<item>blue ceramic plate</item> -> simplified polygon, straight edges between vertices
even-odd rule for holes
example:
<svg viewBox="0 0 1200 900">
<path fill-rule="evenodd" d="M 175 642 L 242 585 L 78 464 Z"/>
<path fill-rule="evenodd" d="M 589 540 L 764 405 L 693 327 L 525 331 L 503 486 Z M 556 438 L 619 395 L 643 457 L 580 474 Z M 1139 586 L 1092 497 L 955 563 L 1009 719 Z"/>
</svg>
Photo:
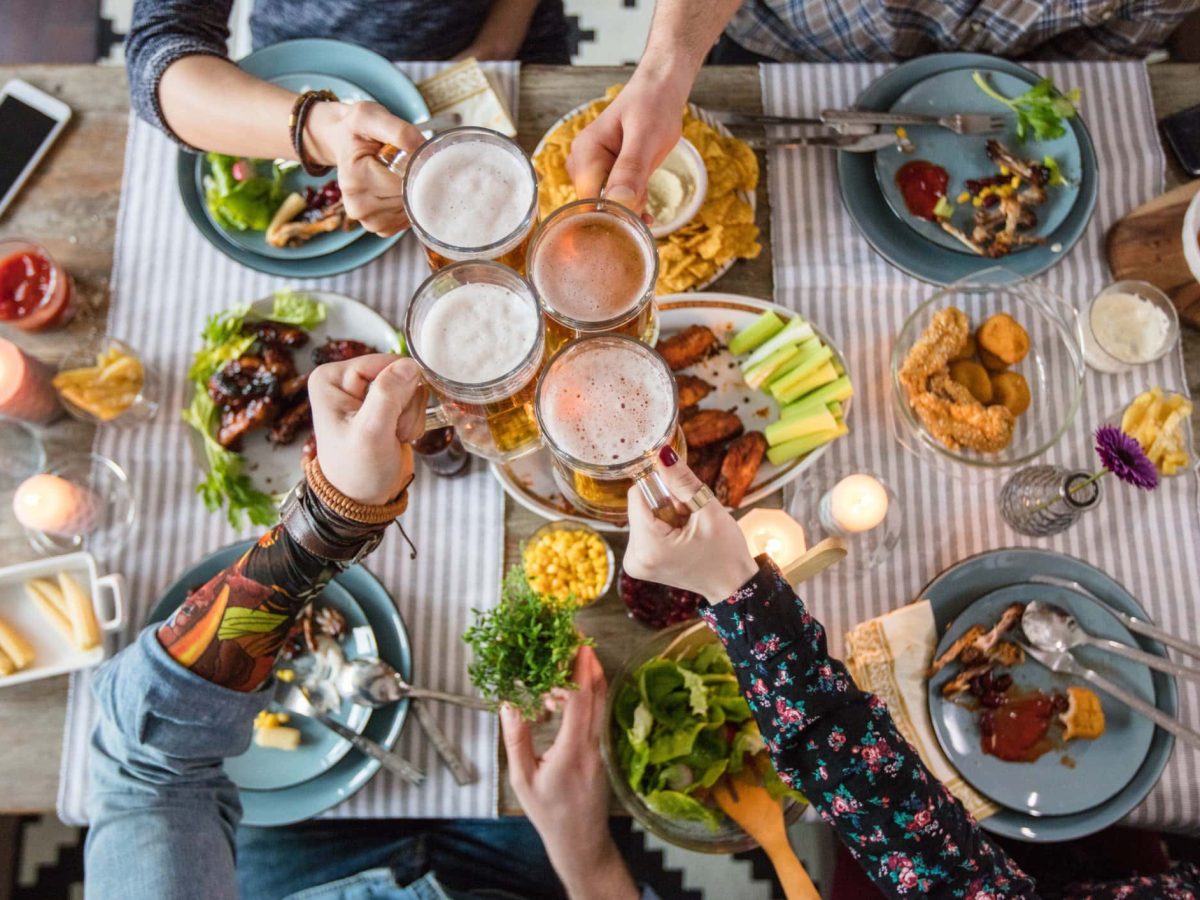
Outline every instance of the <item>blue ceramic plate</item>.
<svg viewBox="0 0 1200 900">
<path fill-rule="evenodd" d="M 315 777 L 335 765 L 352 748 L 349 742 L 307 717 L 293 715 L 289 724 L 301 731 L 301 745 L 294 752 L 260 747 L 254 743 L 240 756 L 226 759 L 224 767 L 227 775 L 242 790 L 278 790 Z M 316 602 L 339 610 L 345 617 L 350 631 L 341 646 L 348 659 L 378 655 L 373 632 L 360 607 L 346 590 L 335 582 L 329 583 Z M 359 735 L 366 726 L 372 712 L 369 707 L 344 702 L 342 708 L 330 715 Z M 268 705 L 270 711 L 288 711 L 274 702 Z"/>
<path fill-rule="evenodd" d="M 302 779 L 288 787 L 275 790 L 239 790 L 243 811 L 243 824 L 261 827 L 279 826 L 307 820 L 350 797 L 372 778 L 381 765 L 354 750 L 325 771 Z M 412 678 L 412 657 L 406 629 L 389 594 L 371 573 L 359 564 L 336 576 L 333 582 L 344 589 L 359 606 L 377 643 L 379 656 L 397 668 L 407 681 Z M 173 584 L 147 618 L 148 624 L 165 619 L 183 600 L 187 593 L 232 563 L 251 546 L 253 542 L 242 542 L 219 550 L 192 567 Z M 390 750 L 395 745 L 408 714 L 408 701 L 402 701 L 372 712 L 362 733 Z M 276 759 L 287 754 L 275 754 Z"/>
<path fill-rule="evenodd" d="M 1036 549 L 1007 549 L 987 552 L 955 564 L 936 577 L 919 596 L 930 601 L 938 634 L 946 630 L 979 598 L 1005 587 L 1025 584 L 1032 574 L 1047 574 L 1074 580 L 1118 609 L 1150 621 L 1144 609 L 1116 580 L 1086 562 L 1062 554 Z M 1112 825 L 1138 806 L 1160 778 L 1173 748 L 1173 737 L 1160 729 L 1154 730 L 1149 749 L 1133 777 L 1113 796 L 1089 809 L 1067 815 L 1035 816 L 1019 810 L 1003 808 L 980 823 L 984 829 L 1008 837 L 1037 842 L 1071 841 Z M 1151 675 L 1157 707 L 1173 717 L 1177 711 L 1178 696 L 1175 680 L 1157 671 Z M 1160 643 L 1140 637 L 1134 642 L 1141 648 L 1165 657 L 1165 649 Z M 1014 780 L 1019 782 L 1024 767 L 1014 766 Z M 1045 586 L 1037 585 L 1030 590 L 1043 591 Z"/>
<path fill-rule="evenodd" d="M 929 681 L 928 701 L 935 732 L 948 758 L 965 780 L 996 803 L 1037 816 L 1069 815 L 1093 808 L 1118 793 L 1138 773 L 1153 738 L 1154 724 L 1098 691 L 1105 717 L 1105 733 L 1095 740 L 1074 740 L 1059 751 L 1048 752 L 1032 763 L 1007 762 L 982 752 L 977 712 L 942 696 L 942 686 L 958 674 L 960 667 L 952 663 Z M 956 618 L 935 651 L 935 658 L 974 625 L 991 628 L 1011 603 L 1043 600 L 1069 610 L 1088 633 L 1133 645 L 1134 637 L 1118 620 L 1081 594 L 1051 586 L 1014 584 L 981 597 Z M 1079 661 L 1153 704 L 1155 696 L 1150 670 L 1145 666 L 1113 655 L 1091 646 L 1073 651 Z M 1016 687 L 1060 693 L 1070 685 L 1087 686 L 1082 680 L 1054 674 L 1035 661 L 1031 660 L 1011 671 Z"/>
<path fill-rule="evenodd" d="M 948 197 L 953 203 L 965 187 L 965 181 L 998 174 L 998 167 L 987 156 L 986 147 L 989 139 L 997 139 L 1019 157 L 1040 161 L 1047 155 L 1055 159 L 1068 185 L 1047 188 L 1047 202 L 1035 208 L 1039 224 L 1030 234 L 1051 235 L 1063 223 L 1079 196 L 1081 161 L 1079 139 L 1072 128 L 1059 139 L 1038 142 L 1031 137 L 1019 144 L 1015 131 L 1015 116 L 1007 115 L 1008 127 L 1002 133 L 986 136 L 960 136 L 939 126 L 905 126 L 917 150 L 908 154 L 895 147 L 875 153 L 876 179 L 895 215 L 925 238 L 955 252 L 973 256 L 970 250 L 936 224 L 909 214 L 896 181 L 896 173 L 907 161 L 927 160 L 943 167 L 949 175 Z M 941 115 L 947 110 L 964 113 L 994 114 L 1007 111 L 977 88 L 970 69 L 956 69 L 924 80 L 910 88 L 891 108 L 891 112 Z M 988 70 L 983 72 L 994 88 L 1006 97 L 1018 96 L 1029 88 L 1026 80 L 1004 72 Z M 969 203 L 957 205 L 953 222 L 969 234 L 974 210 Z M 1013 252 L 1028 252 L 1036 245 L 1019 245 Z"/>
<path fill-rule="evenodd" d="M 1006 281 L 1032 277 L 1055 265 L 1081 237 L 1091 217 L 1098 193 L 1097 161 L 1091 140 L 1083 121 L 1077 116 L 1069 122 L 1080 150 L 1078 197 L 1069 212 L 1053 232 L 1047 235 L 1047 243 L 994 261 L 935 244 L 904 223 L 896 214 L 881 191 L 872 154 L 839 153 L 838 158 L 839 187 L 845 208 L 866 240 L 884 258 L 909 275 L 937 284 L 947 284 L 981 275 L 990 281 Z M 980 54 L 948 53 L 920 57 L 898 66 L 871 84 L 856 101 L 856 108 L 887 112 L 918 84 L 947 72 L 965 69 L 968 80 L 972 69 L 984 69 L 1009 75 L 1031 86 L 1039 76 L 1016 63 Z M 1005 111 L 997 103 L 995 112 Z M 975 104 L 964 97 L 961 102 Z"/>
<path fill-rule="evenodd" d="M 272 45 L 253 52 L 238 63 L 244 70 L 268 81 L 293 74 L 312 79 L 317 72 L 352 84 L 400 117 L 410 121 L 419 121 L 428 117 L 428 107 L 410 79 L 384 58 L 355 45 L 324 39 L 301 39 Z M 385 239 L 367 233 L 340 249 L 310 258 L 271 258 L 237 245 L 228 240 L 224 231 L 212 223 L 198 187 L 196 154 L 181 151 L 177 159 L 177 180 L 182 200 L 190 218 L 206 239 L 226 255 L 246 266 L 265 273 L 292 278 L 315 278 L 331 276 L 360 267 L 383 254 L 401 238 L 403 233 Z"/>
<path fill-rule="evenodd" d="M 275 247 L 268 243 L 263 231 L 238 231 L 225 228 L 216 221 L 205 204 L 204 210 L 216 232 L 230 242 L 256 254 L 281 259 L 299 259 L 316 257 L 337 251 L 368 233 L 358 224 L 349 231 L 341 230 L 317 235 L 298 247 Z M 355 102 L 375 99 L 355 85 L 341 78 L 317 73 L 290 73 L 266 79 L 272 83 L 296 93 L 311 89 L 329 89 L 342 100 Z M 318 189 L 336 176 L 336 171 L 320 177 L 309 176 L 298 166 L 288 173 L 284 181 L 287 192 L 303 193 L 307 187 Z M 204 155 L 196 155 L 196 188 L 202 201 L 205 195 L 204 180 L 210 168 Z"/>
</svg>

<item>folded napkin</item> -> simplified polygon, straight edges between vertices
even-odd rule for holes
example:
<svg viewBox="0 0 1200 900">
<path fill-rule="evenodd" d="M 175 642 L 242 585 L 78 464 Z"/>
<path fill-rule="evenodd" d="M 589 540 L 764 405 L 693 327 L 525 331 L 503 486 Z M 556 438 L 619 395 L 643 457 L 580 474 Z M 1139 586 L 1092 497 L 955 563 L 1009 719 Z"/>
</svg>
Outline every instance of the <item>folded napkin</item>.
<svg viewBox="0 0 1200 900">
<path fill-rule="evenodd" d="M 463 126 L 471 125 L 489 128 L 511 137 L 515 136 L 517 131 L 505 101 L 488 74 L 473 57 L 420 82 L 417 86 L 426 101 L 431 117 L 448 112 L 461 114 Z"/>
<path fill-rule="evenodd" d="M 928 706 L 925 674 L 937 646 L 937 635 L 931 604 L 925 599 L 867 621 L 851 629 L 845 636 L 845 663 L 860 689 L 874 693 L 886 702 L 899 731 L 918 752 L 924 763 L 978 821 L 996 813 L 999 808 L 968 785 L 944 754 L 934 732 Z"/>
</svg>

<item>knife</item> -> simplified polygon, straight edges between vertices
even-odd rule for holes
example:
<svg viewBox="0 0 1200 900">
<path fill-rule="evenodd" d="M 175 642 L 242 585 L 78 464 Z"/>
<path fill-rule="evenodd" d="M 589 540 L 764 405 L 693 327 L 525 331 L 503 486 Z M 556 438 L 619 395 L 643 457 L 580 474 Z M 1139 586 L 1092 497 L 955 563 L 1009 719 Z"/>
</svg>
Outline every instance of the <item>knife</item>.
<svg viewBox="0 0 1200 900">
<path fill-rule="evenodd" d="M 478 780 L 478 775 L 470 763 L 439 726 L 434 716 L 427 706 L 414 697 L 410 702 L 410 708 L 415 712 L 418 722 L 459 785 L 471 784 Z"/>
<path fill-rule="evenodd" d="M 1047 651 L 1036 648 L 1019 639 L 1014 641 L 1027 655 L 1052 672 L 1071 675 L 1081 678 L 1148 719 L 1194 748 L 1200 749 L 1200 734 L 1186 726 L 1128 690 L 1083 665 L 1070 653 L 1058 651 Z"/>
<path fill-rule="evenodd" d="M 844 151 L 865 153 L 872 152 L 891 146 L 901 146 L 904 140 L 894 133 L 881 133 L 879 134 L 857 135 L 842 134 L 836 135 L 797 136 L 773 138 L 752 138 L 745 142 L 753 149 L 817 147 L 826 147 Z"/>
</svg>

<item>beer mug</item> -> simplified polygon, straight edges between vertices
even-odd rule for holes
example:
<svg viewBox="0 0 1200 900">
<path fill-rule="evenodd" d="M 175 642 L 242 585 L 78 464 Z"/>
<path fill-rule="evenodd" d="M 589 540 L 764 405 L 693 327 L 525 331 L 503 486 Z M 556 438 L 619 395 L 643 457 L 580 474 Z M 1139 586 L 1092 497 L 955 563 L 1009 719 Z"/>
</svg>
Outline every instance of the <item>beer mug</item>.
<svg viewBox="0 0 1200 900">
<path fill-rule="evenodd" d="M 678 416 L 678 394 L 675 379 L 663 359 L 643 343 L 621 334 L 580 338 L 566 345 L 550 360 L 537 386 L 536 413 L 546 446 L 550 450 L 554 478 L 563 495 L 580 510 L 607 521 L 622 522 L 628 518 L 627 491 L 636 482 L 655 512 L 666 518 L 675 512 L 672 496 L 653 465 L 661 449 L 670 443 L 682 459 L 687 452 Z"/>
<path fill-rule="evenodd" d="M 474 454 L 497 461 L 509 461 L 536 450 L 542 442 L 533 407 L 538 375 L 544 356 L 544 325 L 536 299 L 528 283 L 508 267 L 492 262 L 456 262 L 434 273 L 419 287 L 408 308 L 403 332 L 409 351 L 439 403 L 426 414 L 426 431 L 453 425 L 464 447 Z"/>
<path fill-rule="evenodd" d="M 529 246 L 525 270 L 546 314 L 548 351 L 552 353 L 573 338 L 616 332 L 652 345 L 657 337 L 657 320 L 654 299 L 659 263 L 656 242 L 642 219 L 626 207 L 608 200 L 585 199 L 568 204 L 552 212 L 537 229 Z"/>
<path fill-rule="evenodd" d="M 530 159 L 515 142 L 496 131 L 481 127 L 467 126 L 447 130 L 430 138 L 410 154 L 386 144 L 377 158 L 393 172 L 403 177 L 403 204 L 406 217 L 425 250 L 431 266 L 435 271 L 455 261 L 495 260 L 523 272 L 527 246 L 539 216 L 537 178 Z"/>
</svg>

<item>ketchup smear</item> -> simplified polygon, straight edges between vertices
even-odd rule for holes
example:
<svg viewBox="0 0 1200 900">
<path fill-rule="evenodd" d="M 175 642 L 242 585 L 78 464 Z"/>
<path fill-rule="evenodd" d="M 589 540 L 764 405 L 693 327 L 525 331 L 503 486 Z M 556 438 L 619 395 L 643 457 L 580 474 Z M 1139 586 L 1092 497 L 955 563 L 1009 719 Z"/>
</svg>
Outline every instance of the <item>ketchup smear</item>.
<svg viewBox="0 0 1200 900">
<path fill-rule="evenodd" d="M 910 213 L 920 218 L 931 221 L 935 220 L 934 211 L 939 199 L 945 197 L 949 181 L 949 176 L 945 168 L 924 160 L 914 160 L 904 164 L 896 173 L 895 180 Z"/>
<path fill-rule="evenodd" d="M 994 711 L 988 734 L 982 734 L 982 748 L 984 752 L 1010 762 L 1032 762 L 1055 746 L 1046 736 L 1056 709 L 1054 698 L 1036 690 L 1023 697 L 1012 697 Z"/>
<path fill-rule="evenodd" d="M 28 252 L 17 252 L 0 261 L 0 319 L 11 320 L 24 318 L 47 301 L 53 282 L 53 272 L 51 262 L 39 254 Z"/>
</svg>

